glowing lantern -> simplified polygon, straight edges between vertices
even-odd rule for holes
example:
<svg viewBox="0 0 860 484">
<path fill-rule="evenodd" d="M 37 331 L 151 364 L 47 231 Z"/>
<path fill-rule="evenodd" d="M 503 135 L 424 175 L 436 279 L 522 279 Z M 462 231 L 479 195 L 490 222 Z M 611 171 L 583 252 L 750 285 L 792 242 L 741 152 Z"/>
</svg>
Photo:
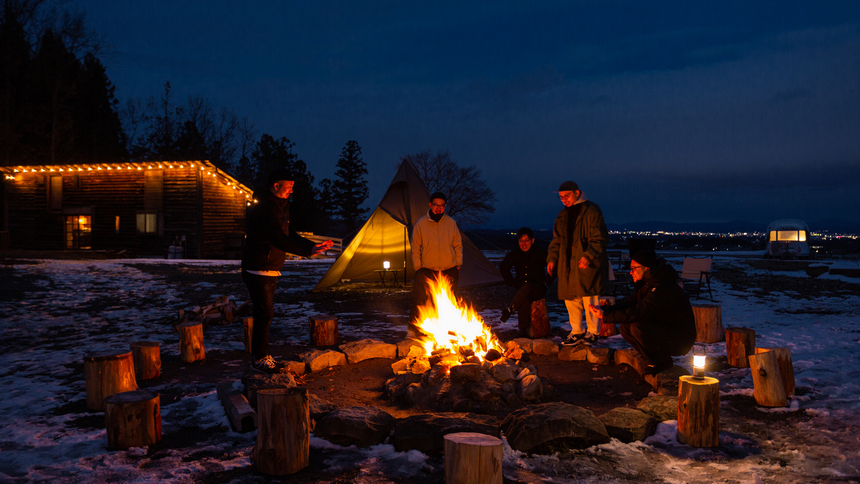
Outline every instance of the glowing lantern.
<svg viewBox="0 0 860 484">
<path fill-rule="evenodd" d="M 383 262 L 383 266 L 384 270 L 389 270 L 390 268 L 390 262 L 386 260 L 386 261 Z"/>
</svg>

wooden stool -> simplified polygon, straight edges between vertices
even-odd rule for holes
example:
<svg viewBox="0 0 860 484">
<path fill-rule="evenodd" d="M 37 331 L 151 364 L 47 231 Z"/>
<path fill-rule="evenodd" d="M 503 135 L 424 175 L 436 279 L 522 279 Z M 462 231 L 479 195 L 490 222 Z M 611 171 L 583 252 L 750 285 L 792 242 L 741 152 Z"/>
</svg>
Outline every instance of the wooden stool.
<svg viewBox="0 0 860 484">
<path fill-rule="evenodd" d="M 181 361 L 185 363 L 189 363 L 205 359 L 205 350 L 203 338 L 203 329 L 202 322 L 187 322 L 175 326 L 180 336 L 180 351 Z"/>
<path fill-rule="evenodd" d="M 758 405 L 768 407 L 784 407 L 788 406 L 787 398 L 776 351 L 766 351 L 749 357 L 750 366 L 754 385 L 754 396 Z"/>
<path fill-rule="evenodd" d="M 260 473 L 277 476 L 296 473 L 309 465 L 309 442 L 310 426 L 308 388 L 294 387 L 293 388 L 265 389 L 257 391 L 257 400 L 258 430 L 256 442 L 251 458 Z"/>
<path fill-rule="evenodd" d="M 775 351 L 781 375 L 786 396 L 794 396 L 795 392 L 795 379 L 790 349 L 786 347 L 776 348 L 761 348 L 757 347 L 755 350 L 755 354 L 771 351 Z"/>
<path fill-rule="evenodd" d="M 106 430 L 109 450 L 123 450 L 133 447 L 140 447 L 154 444 L 160 441 L 162 437 L 161 415 L 160 408 L 160 394 L 146 390 L 138 390 L 119 393 L 106 397 L 104 401 L 106 406 L 105 413 Z"/>
<path fill-rule="evenodd" d="M 691 376 L 681 376 L 679 380 L 678 413 L 678 441 L 693 447 L 715 447 L 719 445 L 719 414 L 720 410 L 719 391 L 719 382 L 716 378 L 705 377 L 701 379 L 696 379 Z"/>
<path fill-rule="evenodd" d="M 146 380 L 156 378 L 161 375 L 160 343 L 152 341 L 139 341 L 130 343 L 134 364 L 135 373 L 138 380 Z"/>
<path fill-rule="evenodd" d="M 104 352 L 84 357 L 84 373 L 87 398 L 87 409 L 94 411 L 104 411 L 104 397 L 118 393 L 137 390 L 138 386 L 136 382 L 132 353 Z"/>
<path fill-rule="evenodd" d="M 248 353 L 252 353 L 252 347 L 253 325 L 253 317 L 245 317 L 241 319 L 243 326 L 243 340 L 245 351 Z"/>
<path fill-rule="evenodd" d="M 518 326 L 523 329 L 528 337 L 534 339 L 542 338 L 550 334 L 551 330 L 547 311 L 545 298 L 530 302 L 528 306 L 523 305 L 518 313 Z"/>
<path fill-rule="evenodd" d="M 320 347 L 333 346 L 337 344 L 338 338 L 338 318 L 334 316 L 326 315 L 309 316 L 310 332 L 310 345 Z"/>
<path fill-rule="evenodd" d="M 503 452 L 503 445 L 502 440 L 494 436 L 470 432 L 460 432 L 444 435 L 444 460 L 445 482 L 449 484 L 501 484 L 503 480 L 502 468 Z"/>
<path fill-rule="evenodd" d="M 725 332 L 722 325 L 721 312 L 721 306 L 713 304 L 696 304 L 691 307 L 695 316 L 696 332 L 696 342 L 705 343 L 716 343 L 722 341 L 725 337 Z"/>
<path fill-rule="evenodd" d="M 755 354 L 756 345 L 755 338 L 755 331 L 748 328 L 737 327 L 733 328 L 727 328 L 725 332 L 727 361 L 729 365 L 734 367 L 743 368 L 749 367 L 748 356 Z"/>
<path fill-rule="evenodd" d="M 599 331 L 598 336 L 605 337 L 610 337 L 618 334 L 617 324 L 611 324 L 607 323 L 601 318 L 599 321 Z M 602 301 L 604 300 L 608 303 L 605 305 L 615 305 L 616 297 L 607 297 L 603 296 L 598 299 Z M 585 311 L 588 311 L 587 307 Z"/>
</svg>

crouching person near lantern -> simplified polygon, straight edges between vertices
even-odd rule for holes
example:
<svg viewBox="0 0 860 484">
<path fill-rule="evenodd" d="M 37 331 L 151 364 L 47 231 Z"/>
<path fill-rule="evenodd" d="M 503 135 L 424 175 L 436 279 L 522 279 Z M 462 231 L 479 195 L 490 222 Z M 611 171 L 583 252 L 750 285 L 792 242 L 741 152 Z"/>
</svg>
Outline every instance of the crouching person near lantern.
<svg viewBox="0 0 860 484">
<path fill-rule="evenodd" d="M 269 330 L 274 314 L 273 301 L 278 279 L 286 258 L 285 252 L 301 256 L 313 256 L 331 248 L 332 240 L 317 244 L 290 231 L 289 198 L 293 191 L 295 176 L 285 168 L 276 168 L 269 177 L 266 186 L 255 190 L 254 197 L 257 202 L 248 209 L 246 223 L 246 236 L 242 262 L 242 277 L 250 296 L 254 321 L 252 338 L 252 354 L 251 369 L 262 373 L 276 373 L 278 369 L 276 362 L 269 353 Z"/>
<path fill-rule="evenodd" d="M 672 356 L 681 356 L 687 354 L 693 346 L 696 335 L 695 319 L 689 299 L 678 284 L 678 273 L 663 259 L 658 257 L 654 251 L 644 251 L 633 255 L 630 270 L 636 289 L 632 297 L 623 299 L 613 306 L 589 306 L 590 312 L 608 324 L 619 324 L 619 331 L 623 338 L 649 362 L 644 374 L 653 375 L 673 367 Z"/>
</svg>

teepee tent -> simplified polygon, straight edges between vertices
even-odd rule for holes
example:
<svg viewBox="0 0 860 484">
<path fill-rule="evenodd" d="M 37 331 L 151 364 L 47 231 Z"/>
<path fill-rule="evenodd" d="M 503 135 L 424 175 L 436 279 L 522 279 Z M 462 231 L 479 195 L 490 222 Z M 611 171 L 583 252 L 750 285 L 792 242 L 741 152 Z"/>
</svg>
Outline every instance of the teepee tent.
<svg viewBox="0 0 860 484">
<path fill-rule="evenodd" d="M 430 195 L 414 168 L 408 162 L 404 161 L 387 190 L 381 202 L 352 241 L 315 287 L 315 291 L 331 286 L 342 280 L 361 281 L 376 281 L 380 279 L 376 271 L 382 269 L 384 261 L 389 261 L 391 269 L 399 270 L 404 279 L 413 279 L 414 271 L 411 256 L 410 236 L 414 223 L 429 210 Z M 458 287 L 469 287 L 495 284 L 503 282 L 500 272 L 461 231 L 463 247 L 463 265 L 460 271 Z"/>
</svg>

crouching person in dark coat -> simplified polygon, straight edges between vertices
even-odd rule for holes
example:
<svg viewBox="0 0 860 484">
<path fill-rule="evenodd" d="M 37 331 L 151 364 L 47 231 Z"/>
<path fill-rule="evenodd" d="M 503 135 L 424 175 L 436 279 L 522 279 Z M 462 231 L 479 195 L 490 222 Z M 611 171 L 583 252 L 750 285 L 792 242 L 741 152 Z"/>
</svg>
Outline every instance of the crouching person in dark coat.
<svg viewBox="0 0 860 484">
<path fill-rule="evenodd" d="M 527 337 L 531 318 L 525 316 L 530 314 L 531 302 L 546 298 L 547 287 L 555 279 L 544 270 L 547 256 L 546 251 L 534 245 L 534 233 L 529 227 L 521 227 L 517 233 L 518 241 L 518 247 L 506 255 L 499 267 L 501 273 L 507 284 L 517 289 L 510 306 L 503 308 L 502 312 L 501 321 L 505 323 L 513 313 L 519 313 L 519 336 Z M 510 270 L 514 268 L 515 276 Z M 541 334 L 537 337 L 546 336 Z"/>
<path fill-rule="evenodd" d="M 590 306 L 589 310 L 609 324 L 619 324 L 619 331 L 625 340 L 647 359 L 650 365 L 645 369 L 645 374 L 655 374 L 673 367 L 672 356 L 681 356 L 687 354 L 694 344 L 696 335 L 695 318 L 688 298 L 679 285 L 677 272 L 662 258 L 658 258 L 653 251 L 644 251 L 633 255 L 630 270 L 637 289 L 632 297 L 623 299 L 613 306 Z"/>
</svg>

